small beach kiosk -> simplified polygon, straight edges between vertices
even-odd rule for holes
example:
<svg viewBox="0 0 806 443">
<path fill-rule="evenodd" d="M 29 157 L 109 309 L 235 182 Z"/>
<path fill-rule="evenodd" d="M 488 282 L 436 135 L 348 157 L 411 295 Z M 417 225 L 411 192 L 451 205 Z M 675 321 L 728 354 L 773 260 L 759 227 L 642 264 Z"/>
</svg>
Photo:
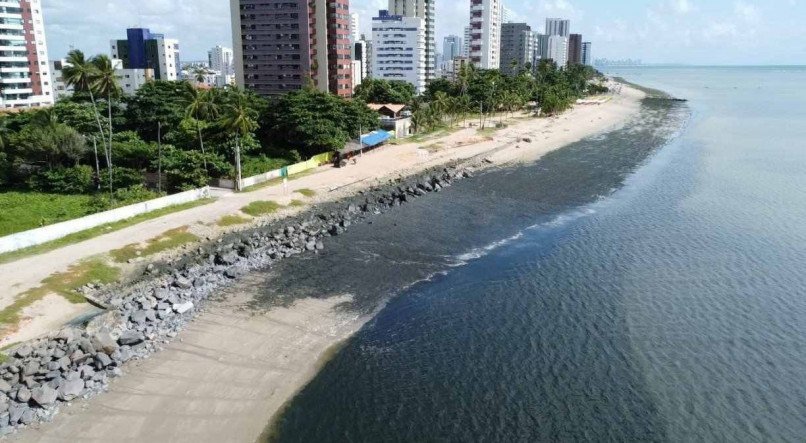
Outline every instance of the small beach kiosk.
<svg viewBox="0 0 806 443">
<path fill-rule="evenodd" d="M 393 137 L 393 134 L 384 130 L 378 130 L 362 135 L 358 141 L 349 141 L 342 150 L 337 151 L 334 164 L 338 167 L 342 167 L 347 165 L 348 160 L 352 159 L 360 155 L 364 152 L 380 147 Z"/>
</svg>

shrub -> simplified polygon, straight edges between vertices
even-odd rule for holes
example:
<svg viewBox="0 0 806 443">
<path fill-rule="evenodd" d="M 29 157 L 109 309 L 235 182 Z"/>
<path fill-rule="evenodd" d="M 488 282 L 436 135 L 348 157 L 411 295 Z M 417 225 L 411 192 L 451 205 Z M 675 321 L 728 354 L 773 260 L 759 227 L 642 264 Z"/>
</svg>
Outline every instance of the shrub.
<svg viewBox="0 0 806 443">
<path fill-rule="evenodd" d="M 255 157 L 244 157 L 242 161 L 242 174 L 244 178 L 278 169 L 289 164 L 288 159 L 278 158 L 270 158 L 262 154 Z"/>
<path fill-rule="evenodd" d="M 93 168 L 85 165 L 65 168 L 57 168 L 52 170 L 42 171 L 30 177 L 29 182 L 29 186 L 33 189 L 42 192 L 50 192 L 62 194 L 79 194 L 91 192 L 95 184 Z"/>
</svg>

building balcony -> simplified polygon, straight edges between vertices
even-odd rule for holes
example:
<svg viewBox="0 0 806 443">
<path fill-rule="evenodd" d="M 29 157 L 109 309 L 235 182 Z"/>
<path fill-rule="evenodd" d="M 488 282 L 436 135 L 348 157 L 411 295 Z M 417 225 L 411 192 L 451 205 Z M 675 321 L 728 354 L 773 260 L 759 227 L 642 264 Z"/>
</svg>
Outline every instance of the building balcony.
<svg viewBox="0 0 806 443">
<path fill-rule="evenodd" d="M 0 57 L 0 63 L 4 62 L 17 63 L 28 63 L 28 58 L 24 56 L 18 56 L 14 57 Z"/>
</svg>

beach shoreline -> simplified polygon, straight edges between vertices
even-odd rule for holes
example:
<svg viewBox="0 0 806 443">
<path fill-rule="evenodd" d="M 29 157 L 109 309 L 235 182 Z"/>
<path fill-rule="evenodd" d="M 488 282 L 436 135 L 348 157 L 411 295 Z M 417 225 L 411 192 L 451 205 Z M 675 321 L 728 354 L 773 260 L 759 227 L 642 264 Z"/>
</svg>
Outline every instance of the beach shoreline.
<svg viewBox="0 0 806 443">
<path fill-rule="evenodd" d="M 117 434 L 121 440 L 220 441 L 256 440 L 267 431 L 266 424 L 273 422 L 289 400 L 312 379 L 337 346 L 358 331 L 371 317 L 346 312 L 337 307 L 349 301 L 349 295 L 325 299 L 301 299 L 289 307 L 277 307 L 264 312 L 252 312 L 244 306 L 266 279 L 253 274 L 223 291 L 228 296 L 208 304 L 206 309 L 160 352 L 146 359 L 124 367 L 125 375 L 112 381 L 108 392 L 92 399 L 75 401 L 56 416 L 53 422 L 33 426 L 11 438 L 21 441 L 101 440 Z M 610 130 L 622 124 L 638 112 L 643 92 L 624 87 L 624 93 L 603 104 L 580 106 L 558 117 L 526 121 L 501 130 L 490 140 L 436 151 L 429 160 L 404 167 L 386 164 L 382 155 L 367 154 L 359 164 L 366 170 L 374 167 L 374 178 L 365 178 L 326 196 L 322 200 L 348 195 L 369 186 L 372 182 L 446 163 L 481 156 L 496 165 L 531 162 L 552 151 L 578 140 Z M 407 152 L 421 149 L 402 146 L 389 146 L 384 152 L 397 149 Z M 462 142 L 449 136 L 441 141 L 448 145 Z"/>
</svg>

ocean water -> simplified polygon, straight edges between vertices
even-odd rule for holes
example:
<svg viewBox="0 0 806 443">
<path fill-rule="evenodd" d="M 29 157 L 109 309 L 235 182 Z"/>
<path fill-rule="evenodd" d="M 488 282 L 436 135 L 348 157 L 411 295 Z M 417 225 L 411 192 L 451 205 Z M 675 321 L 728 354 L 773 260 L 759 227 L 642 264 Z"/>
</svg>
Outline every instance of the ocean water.
<svg viewBox="0 0 806 443">
<path fill-rule="evenodd" d="M 351 338 L 289 405 L 272 429 L 273 441 L 801 441 L 806 440 L 806 123 L 806 68 L 627 68 L 610 73 L 690 99 L 687 105 L 645 101 L 642 115 L 618 130 L 565 147 L 528 166 L 492 170 L 392 212 L 331 240 L 324 254 L 314 259 L 288 260 L 267 274 L 260 302 L 273 303 L 301 297 L 353 293 L 356 302 L 342 308 L 378 313 L 355 337 Z"/>
</svg>

